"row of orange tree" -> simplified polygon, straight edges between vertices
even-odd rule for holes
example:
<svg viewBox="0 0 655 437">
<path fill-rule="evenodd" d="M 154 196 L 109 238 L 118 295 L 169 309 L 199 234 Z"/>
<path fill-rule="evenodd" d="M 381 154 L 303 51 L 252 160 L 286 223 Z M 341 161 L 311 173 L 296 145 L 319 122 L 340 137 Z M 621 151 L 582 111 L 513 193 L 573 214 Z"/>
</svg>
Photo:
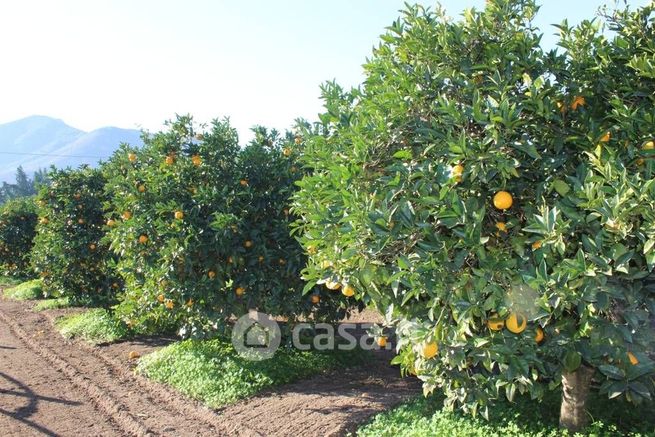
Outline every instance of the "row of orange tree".
<svg viewBox="0 0 655 437">
<path fill-rule="evenodd" d="M 295 198 L 299 234 L 310 259 L 303 275 L 311 284 L 338 283 L 352 287 L 356 297 L 383 310 L 399 335 L 397 362 L 423 381 L 425 391 L 444 390 L 448 406 L 486 414 L 488 405 L 501 396 L 512 400 L 518 392 L 540 399 L 547 390 L 563 389 L 561 424 L 578 430 L 586 421 L 585 399 L 595 377 L 602 393 L 636 402 L 651 401 L 655 391 L 655 375 L 653 322 L 655 310 L 655 115 L 655 33 L 653 4 L 633 12 L 619 11 L 605 18 L 615 35 L 609 41 L 596 22 L 585 21 L 577 27 L 561 26 L 560 51 L 544 52 L 540 46 L 541 36 L 531 23 L 538 9 L 532 0 L 490 0 L 483 11 L 467 11 L 461 21 L 448 20 L 443 10 L 427 11 L 417 5 L 391 26 L 365 67 L 366 77 L 363 87 L 347 91 L 332 82 L 323 87 L 326 111 L 312 130 L 306 129 L 303 161 L 310 170 Z"/>
<path fill-rule="evenodd" d="M 236 131 L 224 120 L 216 120 L 205 130 L 197 131 L 190 117 L 180 117 L 169 125 L 166 131 L 143 136 L 144 144 L 142 148 L 122 147 L 104 168 L 108 181 L 105 192 L 112 201 L 106 219 L 107 242 L 118 258 L 117 271 L 126 283 L 117 314 L 131 324 L 145 325 L 176 324 L 185 336 L 199 336 L 222 330 L 231 316 L 244 314 L 252 309 L 292 320 L 300 316 L 331 320 L 341 316 L 347 307 L 348 298 L 320 287 L 306 287 L 299 274 L 306 261 L 300 244 L 290 234 L 290 197 L 296 189 L 294 183 L 302 176 L 295 151 L 302 139 L 261 128 L 254 129 L 255 138 L 246 146 L 239 147 Z"/>
<path fill-rule="evenodd" d="M 137 148 L 123 144 L 110 160 L 97 168 L 54 170 L 49 173 L 50 185 L 41 188 L 36 198 L 8 204 L 2 213 L 0 259 L 9 270 L 42 278 L 44 294 L 52 297 L 66 296 L 78 302 L 104 305 L 116 309 L 116 315 L 131 326 L 154 330 L 177 326 L 183 336 L 205 336 L 225 331 L 228 319 L 254 309 L 293 321 L 300 317 L 329 321 L 340 319 L 353 304 L 347 289 L 339 291 L 336 286 L 307 285 L 299 273 L 307 262 L 302 248 L 291 232 L 290 225 L 295 219 L 290 209 L 290 199 L 303 172 L 297 161 L 303 138 L 288 133 L 284 135 L 258 127 L 254 129 L 254 139 L 243 147 L 239 145 L 236 132 L 226 120 L 216 120 L 209 126 L 197 127 L 188 115 L 169 122 L 165 131 L 143 134 L 143 146 Z"/>
<path fill-rule="evenodd" d="M 104 192 L 105 178 L 100 170 L 84 167 L 77 170 L 53 170 L 49 173 L 50 185 L 41 187 L 36 199 L 39 216 L 33 248 L 30 257 L 34 272 L 42 279 L 44 295 L 55 297 L 67 296 L 74 301 L 108 305 L 114 303 L 121 282 L 115 273 L 114 267 L 116 260 L 109 252 L 107 244 L 103 240 L 105 233 L 105 205 L 108 200 Z"/>
<path fill-rule="evenodd" d="M 19 198 L 7 202 L 0 207 L 0 273 L 10 276 L 21 278 L 29 277 L 32 273 L 30 262 L 30 255 L 32 248 L 38 216 L 36 206 L 32 198 Z"/>
</svg>

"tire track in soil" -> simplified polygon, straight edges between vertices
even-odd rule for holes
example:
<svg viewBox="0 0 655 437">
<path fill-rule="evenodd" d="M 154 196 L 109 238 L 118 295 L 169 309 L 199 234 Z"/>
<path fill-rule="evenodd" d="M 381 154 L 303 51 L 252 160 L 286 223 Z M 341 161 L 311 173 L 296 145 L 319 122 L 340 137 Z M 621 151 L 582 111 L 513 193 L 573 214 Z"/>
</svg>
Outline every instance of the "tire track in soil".
<svg viewBox="0 0 655 437">
<path fill-rule="evenodd" d="M 420 393 L 420 383 L 414 379 L 400 379 L 397 369 L 387 365 L 388 357 L 363 366 L 319 375 L 309 379 L 267 390 L 253 397 L 215 411 L 182 395 L 169 387 L 133 373 L 128 360 L 118 358 L 123 356 L 131 343 L 97 346 L 92 346 L 82 341 L 66 341 L 53 328 L 54 317 L 50 312 L 34 313 L 23 303 L 0 300 L 3 309 L 29 329 L 44 333 L 42 342 L 37 345 L 53 353 L 53 349 L 60 351 L 60 359 L 85 381 L 91 378 L 101 393 L 108 393 L 110 398 L 117 406 L 119 414 L 138 423 L 138 432 L 134 432 L 135 424 L 125 424 L 129 434 L 142 435 L 226 435 L 253 436 L 340 436 L 354 430 L 371 416 Z"/>
<path fill-rule="evenodd" d="M 0 321 L 0 429 L 3 436 L 56 435 L 79 435 L 110 436 L 120 434 L 122 430 L 117 424 L 102 415 L 81 390 L 71 389 L 72 382 L 50 366 L 51 365 L 22 342 L 5 322 Z"/>
<path fill-rule="evenodd" d="M 160 398 L 150 390 L 143 390 L 131 373 L 109 365 L 94 354 L 76 344 L 68 342 L 53 330 L 49 320 L 40 314 L 27 310 L 21 304 L 4 300 L 0 313 L 0 319 L 7 323 L 19 338 L 33 350 L 71 380 L 73 384 L 85 391 L 91 400 L 100 410 L 117 423 L 126 435 L 150 436 L 155 435 L 230 435 L 224 426 L 218 429 L 205 423 L 200 423 L 194 418 L 186 415 L 173 403 Z M 34 340 L 19 325 L 27 326 L 39 333 L 42 340 Z"/>
<path fill-rule="evenodd" d="M 102 352 L 105 348 L 101 346 L 93 346 L 82 341 L 74 343 L 113 369 L 116 374 L 120 374 L 126 379 L 132 379 L 142 390 L 146 391 L 161 404 L 169 406 L 175 413 L 190 417 L 212 428 L 217 432 L 223 432 L 227 435 L 252 436 L 260 436 L 261 434 L 251 429 L 235 417 L 229 424 L 213 410 L 199 402 L 186 397 L 168 386 L 152 381 L 145 377 L 132 373 L 133 368 L 123 360 L 118 359 L 113 355 Z M 54 327 L 55 316 L 46 312 L 44 315 Z"/>
</svg>

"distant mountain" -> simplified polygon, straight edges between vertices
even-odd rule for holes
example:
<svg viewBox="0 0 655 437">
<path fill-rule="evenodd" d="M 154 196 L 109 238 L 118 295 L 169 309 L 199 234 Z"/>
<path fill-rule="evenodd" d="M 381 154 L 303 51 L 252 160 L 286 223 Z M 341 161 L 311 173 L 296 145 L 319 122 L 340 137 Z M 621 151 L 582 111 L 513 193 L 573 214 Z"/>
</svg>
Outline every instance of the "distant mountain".
<svg viewBox="0 0 655 437">
<path fill-rule="evenodd" d="M 18 166 L 22 166 L 26 173 L 31 176 L 34 171 L 54 165 L 60 168 L 69 167 L 76 167 L 82 164 L 96 165 L 99 160 L 107 160 L 122 142 L 141 147 L 140 131 L 132 129 L 123 129 L 112 127 L 106 127 L 87 132 L 69 126 L 60 120 L 44 116 L 32 116 L 23 119 L 0 125 L 0 182 L 14 182 L 15 173 Z"/>
</svg>

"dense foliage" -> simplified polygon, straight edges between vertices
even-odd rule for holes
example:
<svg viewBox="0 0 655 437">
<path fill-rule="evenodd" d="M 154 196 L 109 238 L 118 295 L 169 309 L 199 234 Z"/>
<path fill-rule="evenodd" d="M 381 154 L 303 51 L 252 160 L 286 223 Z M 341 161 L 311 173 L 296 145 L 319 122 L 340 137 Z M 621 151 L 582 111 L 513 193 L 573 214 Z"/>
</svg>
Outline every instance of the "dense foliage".
<svg viewBox="0 0 655 437">
<path fill-rule="evenodd" d="M 113 301 L 120 284 L 114 274 L 113 265 L 115 261 L 103 240 L 104 232 L 104 205 L 107 199 L 104 193 L 105 179 L 99 170 L 84 167 L 77 170 L 53 170 L 49 175 L 52 182 L 50 187 L 42 187 L 37 197 L 39 209 L 39 222 L 32 257 L 34 269 L 43 280 L 43 292 L 49 296 L 67 296 L 81 301 L 108 304 Z"/>
<path fill-rule="evenodd" d="M 36 232 L 36 226 L 38 217 L 34 198 L 19 198 L 8 202 L 0 206 L 0 272 L 5 275 L 20 277 L 28 277 L 32 275 L 30 264 L 30 254 Z"/>
<path fill-rule="evenodd" d="M 655 189 L 654 185 L 655 81 L 653 6 L 607 17 L 616 36 L 609 41 L 594 23 L 585 21 L 577 28 L 561 25 L 562 52 L 542 52 L 539 33 L 530 23 L 538 9 L 531 0 L 490 0 L 483 11 L 468 10 L 458 23 L 447 19 L 443 10 L 432 12 L 415 5 L 390 27 L 366 68 L 364 87 L 346 92 L 333 83 L 323 87 L 326 111 L 314 133 L 308 132 L 304 160 L 311 173 L 303 179 L 295 201 L 303 245 L 312 255 L 303 276 L 311 283 L 338 281 L 352 285 L 357 297 L 380 308 L 398 328 L 400 355 L 396 361 L 423 380 L 426 393 L 442 387 L 447 395 L 446 405 L 487 413 L 489 403 L 503 395 L 512 400 L 518 391 L 539 398 L 559 385 L 561 375 L 583 368 L 594 368 L 603 393 L 637 402 L 650 399 L 655 392 L 652 325 L 655 302 Z"/>
<path fill-rule="evenodd" d="M 255 139 L 243 149 L 239 147 L 236 132 L 227 121 L 215 121 L 207 132 L 196 133 L 191 117 L 179 117 L 166 131 L 144 136 L 144 146 L 137 150 L 124 145 L 105 168 L 109 179 L 107 190 L 116 209 L 107 219 L 111 247 L 120 258 L 118 268 L 127 285 L 118 311 L 120 316 L 132 324 L 178 323 L 184 336 L 202 336 L 225 327 L 223 322 L 233 315 L 241 315 L 253 308 L 270 314 L 291 317 L 298 315 L 337 318 L 342 300 L 332 295 L 303 294 L 304 283 L 298 275 L 305 262 L 300 245 L 290 236 L 288 199 L 295 189 L 293 184 L 301 175 L 295 163 L 294 147 L 296 140 L 261 128 L 255 129 Z"/>
</svg>

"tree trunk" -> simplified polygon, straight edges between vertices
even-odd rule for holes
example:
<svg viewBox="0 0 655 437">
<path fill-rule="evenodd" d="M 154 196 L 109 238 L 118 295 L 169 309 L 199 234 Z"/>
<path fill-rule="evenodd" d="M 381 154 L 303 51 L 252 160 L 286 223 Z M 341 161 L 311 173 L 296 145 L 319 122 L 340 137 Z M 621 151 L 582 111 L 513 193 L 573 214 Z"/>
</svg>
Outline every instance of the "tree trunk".
<svg viewBox="0 0 655 437">
<path fill-rule="evenodd" d="M 576 432 L 582 430 L 588 423 L 588 416 L 585 408 L 590 388 L 592 378 L 596 370 L 592 368 L 582 365 L 574 372 L 562 374 L 562 399 L 560 413 L 560 427 L 567 429 L 572 432 Z"/>
</svg>

